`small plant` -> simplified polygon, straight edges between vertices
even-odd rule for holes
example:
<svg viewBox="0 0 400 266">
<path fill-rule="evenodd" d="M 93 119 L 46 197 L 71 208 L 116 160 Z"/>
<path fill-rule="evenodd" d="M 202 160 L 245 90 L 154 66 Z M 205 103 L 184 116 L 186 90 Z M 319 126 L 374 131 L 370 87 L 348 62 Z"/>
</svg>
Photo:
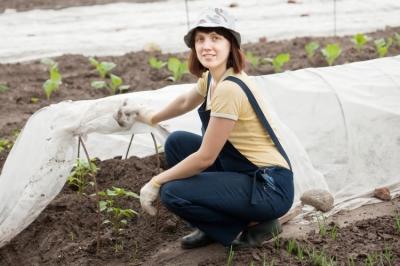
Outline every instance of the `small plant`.
<svg viewBox="0 0 400 266">
<path fill-rule="evenodd" d="M 92 161 L 90 162 L 91 166 L 86 160 L 77 159 L 75 165 L 72 170 L 70 175 L 67 179 L 67 181 L 68 185 L 73 187 L 78 190 L 77 191 L 79 195 L 85 194 L 84 193 L 84 191 L 87 186 L 92 183 L 87 180 L 87 176 L 92 174 L 96 174 L 96 173 L 98 169 L 94 162 Z"/>
<path fill-rule="evenodd" d="M 355 261 L 353 257 L 349 257 L 347 263 L 348 266 L 355 266 Z"/>
<path fill-rule="evenodd" d="M 386 246 L 384 250 L 381 255 L 381 263 L 382 265 L 386 265 L 385 262 L 386 260 L 387 265 L 392 265 L 392 264 L 394 257 L 392 250 L 390 249 Z"/>
<path fill-rule="evenodd" d="M 4 151 L 5 150 L 9 151 L 9 149 L 10 151 L 13 145 L 13 142 L 7 139 L 1 138 L 0 139 L 0 152 Z"/>
<path fill-rule="evenodd" d="M 254 68 L 258 67 L 261 63 L 261 58 L 257 56 L 256 56 L 251 52 L 249 51 L 245 53 L 245 56 L 246 58 L 251 64 Z"/>
<path fill-rule="evenodd" d="M 327 44 L 321 51 L 321 52 L 325 58 L 329 66 L 333 65 L 334 61 L 339 57 L 342 51 L 342 50 L 339 44 Z"/>
<path fill-rule="evenodd" d="M 305 252 L 302 246 L 301 245 L 297 245 L 297 250 L 296 255 L 299 260 L 302 261 L 305 259 Z"/>
<path fill-rule="evenodd" d="M 110 78 L 110 80 L 109 82 L 105 81 L 92 81 L 91 86 L 96 89 L 100 89 L 104 88 L 108 89 L 111 93 L 112 94 L 116 94 L 122 92 L 124 92 L 128 90 L 130 86 L 128 85 L 122 85 L 123 83 L 123 79 L 118 76 L 113 74 L 109 74 Z"/>
<path fill-rule="evenodd" d="M 400 215 L 396 215 L 395 218 L 395 226 L 397 233 L 399 233 L 400 235 Z"/>
<path fill-rule="evenodd" d="M 333 240 L 336 240 L 337 236 L 337 230 L 338 228 L 336 224 L 333 224 L 335 225 L 331 228 L 329 230 L 330 235 Z"/>
<path fill-rule="evenodd" d="M 167 62 L 162 61 L 157 59 L 158 58 L 152 57 L 150 57 L 148 62 L 152 69 L 153 68 L 158 70 L 160 69 L 167 65 Z"/>
<path fill-rule="evenodd" d="M 372 266 L 376 265 L 379 259 L 379 255 L 375 252 L 371 253 L 373 254 L 367 254 L 367 258 L 365 260 L 364 265 Z"/>
<path fill-rule="evenodd" d="M 317 251 L 319 250 L 312 249 L 312 250 L 308 252 L 311 262 L 312 265 L 316 265 L 327 266 L 335 265 L 336 263 L 333 257 L 329 256 L 322 250 L 323 251 Z"/>
<path fill-rule="evenodd" d="M 375 40 L 374 42 L 376 49 L 376 50 L 379 55 L 379 57 L 385 57 L 388 52 L 389 48 L 392 44 L 393 43 L 393 39 L 390 37 L 389 37 L 386 42 L 384 38 L 383 38 Z"/>
<path fill-rule="evenodd" d="M 107 74 L 109 74 L 110 71 L 116 67 L 116 64 L 112 62 L 105 62 L 107 61 L 100 62 L 95 59 L 96 58 L 90 57 L 89 60 L 90 63 L 95 67 L 99 74 L 102 79 L 106 78 Z"/>
<path fill-rule="evenodd" d="M 180 80 L 185 73 L 188 73 L 188 65 L 187 61 L 180 61 L 178 58 L 174 57 L 170 57 L 168 60 L 168 66 L 167 64 L 168 69 L 172 74 L 172 80 L 175 81 L 175 82 Z"/>
<path fill-rule="evenodd" d="M 311 61 L 315 54 L 316 50 L 320 47 L 318 42 L 317 42 L 312 41 L 310 42 L 305 45 L 305 49 L 307 56 L 307 58 Z"/>
<path fill-rule="evenodd" d="M 227 266 L 231 266 L 233 265 L 233 261 L 235 253 L 231 245 L 229 252 L 227 262 Z"/>
<path fill-rule="evenodd" d="M 54 91 L 58 90 L 60 85 L 62 84 L 62 77 L 60 73 L 58 68 L 58 64 L 54 61 L 50 59 L 44 59 L 40 62 L 48 66 L 49 72 L 49 79 L 44 82 L 43 87 L 45 93 L 47 98 L 47 100 L 49 100 L 51 95 Z"/>
<path fill-rule="evenodd" d="M 124 197 L 129 197 L 140 198 L 137 194 L 131 191 L 116 187 L 112 187 L 112 189 L 108 189 L 105 191 L 100 191 L 99 196 L 103 199 L 99 203 L 101 212 L 106 212 L 108 219 L 103 220 L 103 224 L 111 224 L 114 232 L 119 234 L 123 230 L 122 227 L 125 226 L 130 218 L 131 218 L 138 213 L 131 209 L 124 209 L 120 207 L 116 201 L 116 199 Z"/>
<path fill-rule="evenodd" d="M 9 87 L 4 84 L 0 84 L 0 93 L 2 93 L 10 89 L 9 88 Z"/>
<path fill-rule="evenodd" d="M 39 102 L 39 98 L 35 97 L 31 97 L 31 98 L 30 102 L 34 104 L 38 102 Z"/>
<path fill-rule="evenodd" d="M 317 220 L 319 229 L 319 234 L 323 237 L 325 236 L 327 232 L 326 219 L 324 215 L 320 215 L 322 216 L 317 216 Z"/>
<path fill-rule="evenodd" d="M 355 45 L 358 52 L 360 53 L 362 49 L 365 45 L 370 39 L 369 37 L 361 33 L 359 33 L 355 35 L 351 38 L 351 40 Z"/>
<path fill-rule="evenodd" d="M 297 243 L 296 240 L 292 239 L 291 239 L 287 242 L 286 247 L 286 249 L 289 254 L 291 254 L 296 251 L 297 247 Z"/>
<path fill-rule="evenodd" d="M 266 61 L 272 64 L 272 65 L 274 69 L 275 73 L 281 72 L 284 64 L 285 64 L 290 61 L 290 54 L 286 53 L 280 53 L 274 58 L 265 58 Z"/>
<path fill-rule="evenodd" d="M 273 236 L 274 246 L 276 250 L 279 250 L 281 245 L 281 237 L 280 239 L 279 234 L 275 233 L 275 232 L 274 230 L 272 234 Z"/>
<path fill-rule="evenodd" d="M 399 48 L 400 46 L 400 34 L 398 33 L 394 33 L 394 39 L 395 43 Z"/>
</svg>

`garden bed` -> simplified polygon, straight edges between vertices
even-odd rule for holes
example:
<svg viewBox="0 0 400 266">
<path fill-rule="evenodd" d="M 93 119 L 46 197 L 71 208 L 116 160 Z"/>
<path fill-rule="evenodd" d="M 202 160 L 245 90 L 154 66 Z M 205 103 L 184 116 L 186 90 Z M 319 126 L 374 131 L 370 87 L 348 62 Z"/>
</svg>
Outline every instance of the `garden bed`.
<svg viewBox="0 0 400 266">
<path fill-rule="evenodd" d="M 99 252 L 96 256 L 96 208 L 94 198 L 88 195 L 93 194 L 93 188 L 89 186 L 86 191 L 86 195 L 78 195 L 74 189 L 66 184 L 62 191 L 47 207 L 34 222 L 7 245 L 0 249 L 0 265 L 163 265 L 189 265 L 179 256 L 179 238 L 189 232 L 191 228 L 161 207 L 158 221 L 140 211 L 140 205 L 137 199 L 125 199 L 120 202 L 126 207 L 138 211 L 140 215 L 132 218 L 121 233 L 115 233 L 109 225 L 101 225 L 101 244 Z M 399 214 L 393 211 L 391 214 L 344 225 L 324 223 L 326 233 L 323 237 L 317 229 L 296 240 L 297 246 L 290 237 L 284 238 L 279 237 L 259 248 L 235 252 L 232 264 L 239 265 L 263 265 L 264 257 L 268 265 L 273 260 L 276 265 L 319 265 L 318 260 L 331 259 L 342 265 L 349 263 L 351 257 L 357 265 L 382 260 L 384 265 L 400 265 L 400 227 Z M 108 90 L 91 88 L 91 82 L 99 79 L 98 74 L 87 58 L 81 55 L 64 55 L 53 59 L 58 63 L 63 85 L 47 100 L 41 85 L 49 78 L 47 67 L 39 61 L 11 64 L 0 64 L 0 84 L 7 86 L 8 90 L 0 93 L 0 138 L 13 141 L 16 134 L 34 112 L 45 106 L 65 100 L 95 99 L 111 95 Z M 359 53 L 348 37 L 310 38 L 306 37 L 276 42 L 270 42 L 262 37 L 258 43 L 244 44 L 243 49 L 261 58 L 273 57 L 280 53 L 290 53 L 291 60 L 284 66 L 283 70 L 294 70 L 309 67 L 322 67 L 328 65 L 319 51 L 310 61 L 303 47 L 312 40 L 318 42 L 322 47 L 329 43 L 339 43 L 343 52 L 334 64 L 339 64 L 372 59 L 378 57 L 373 43 L 369 42 Z M 187 53 L 173 54 L 140 51 L 118 56 L 96 58 L 100 61 L 111 61 L 118 65 L 112 72 L 122 78 L 125 84 L 130 84 L 129 92 L 144 90 L 153 90 L 177 83 L 193 83 L 197 80 L 187 73 L 177 82 L 173 82 L 168 79 L 171 75 L 167 69 L 155 70 L 148 65 L 148 59 L 153 56 L 160 60 L 166 61 L 171 55 L 182 59 L 187 57 Z M 124 188 L 137 193 L 142 185 L 157 173 L 157 159 L 153 156 L 142 159 L 133 157 L 123 160 L 118 158 L 95 162 L 99 168 L 96 177 L 101 190 L 114 186 Z M 194 265 L 227 265 L 228 254 L 216 244 L 199 250 L 189 251 Z M 247 71 L 250 75 L 262 75 L 275 73 L 273 67 L 269 64 L 254 66 L 249 63 Z M 395 27 L 367 34 L 373 39 L 386 38 L 400 32 L 400 27 Z M 156 260 L 161 250 L 165 250 L 167 246 L 175 247 L 168 253 L 177 255 L 176 260 Z M 390 48 L 387 56 L 400 55 L 400 47 L 394 44 Z M 0 167 L 2 168 L 9 149 L 5 148 L 0 154 Z M 393 209 L 399 209 L 399 199 L 392 200 Z M 288 242 L 295 247 L 289 252 Z M 166 168 L 161 155 L 161 167 Z M 67 4 L 71 1 L 57 1 Z M 0 3 L 0 10 L 5 7 Z"/>
</svg>

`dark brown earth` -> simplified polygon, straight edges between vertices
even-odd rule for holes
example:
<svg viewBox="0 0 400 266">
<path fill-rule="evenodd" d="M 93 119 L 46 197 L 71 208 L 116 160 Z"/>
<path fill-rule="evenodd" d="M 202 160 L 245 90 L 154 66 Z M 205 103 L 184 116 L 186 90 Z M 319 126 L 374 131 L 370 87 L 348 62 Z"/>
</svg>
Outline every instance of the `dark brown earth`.
<svg viewBox="0 0 400 266">
<path fill-rule="evenodd" d="M 122 233 L 114 233 L 109 226 L 101 225 L 101 251 L 96 255 L 96 207 L 94 197 L 88 196 L 80 196 L 67 184 L 60 193 L 31 225 L 0 250 L 0 265 L 167 265 L 151 258 L 161 250 L 169 246 L 177 247 L 178 239 L 190 231 L 188 226 L 161 206 L 158 220 L 141 212 L 138 200 L 120 200 L 124 207 L 139 211 L 140 215 L 134 217 Z M 305 250 L 303 259 L 299 259 L 298 249 L 289 254 L 287 246 L 289 239 L 276 238 L 260 248 L 235 252 L 233 265 L 271 265 L 272 259 L 275 265 L 323 265 L 321 253 L 331 257 L 338 265 L 349 265 L 349 258 L 353 258 L 356 265 L 373 265 L 372 260 L 383 265 L 400 265 L 400 228 L 395 226 L 395 220 L 400 218 L 400 212 L 389 215 L 348 224 L 347 226 L 338 226 L 336 240 L 331 239 L 333 224 L 326 225 L 328 232 L 323 238 L 317 230 L 296 242 Z M 102 98 L 110 94 L 106 91 L 91 89 L 90 82 L 98 79 L 97 73 L 88 62 L 88 58 L 81 55 L 65 55 L 53 59 L 58 62 L 63 79 L 63 83 L 60 89 L 52 95 L 50 101 L 46 100 L 42 87 L 43 82 L 48 78 L 46 67 L 38 61 L 12 64 L 0 64 L 0 84 L 7 85 L 10 89 L 0 93 L 0 138 L 14 139 L 13 132 L 22 128 L 30 115 L 42 107 L 68 99 L 77 100 Z M 261 57 L 271 57 L 282 52 L 289 52 L 292 60 L 283 69 L 290 70 L 328 65 L 319 52 L 312 61 L 308 61 L 303 46 L 311 40 L 317 41 L 323 46 L 328 43 L 340 43 L 343 50 L 342 54 L 335 64 L 339 64 L 376 58 L 377 54 L 371 41 L 359 54 L 347 37 L 310 38 L 306 37 L 276 42 L 269 42 L 261 38 L 260 42 L 243 45 L 243 49 Z M 165 68 L 158 71 L 150 68 L 146 63 L 151 55 L 165 61 L 171 54 L 151 53 L 140 51 L 116 57 L 98 57 L 102 61 L 111 61 L 117 64 L 117 68 L 112 72 L 123 78 L 125 84 L 131 85 L 129 92 L 144 90 L 153 90 L 172 84 L 167 78 L 171 75 Z M 157 159 L 153 156 L 143 159 L 132 157 L 126 160 L 114 159 L 96 162 L 100 169 L 96 176 L 101 190 L 115 186 L 138 192 L 141 186 L 157 173 Z M 0 1 L 0 11 L 5 8 L 16 8 L 20 10 L 35 8 L 59 8 L 76 5 L 88 5 L 99 3 L 118 2 L 114 0 L 94 1 L 72 0 L 57 1 L 56 7 L 49 1 L 6 1 Z M 200 251 L 190 251 L 197 265 L 226 265 L 228 257 L 224 250 L 214 246 Z M 256 67 L 249 65 L 247 71 L 250 75 L 261 75 L 274 73 L 271 65 L 263 65 Z M 400 26 L 367 34 L 374 39 L 391 36 L 396 32 L 400 33 Z M 400 46 L 392 45 L 387 56 L 400 55 Z M 188 83 L 197 80 L 187 73 L 179 83 Z M 0 151 L 0 167 L 2 167 L 9 151 Z M 391 202 L 400 211 L 400 202 L 398 198 Z M 178 259 L 169 265 L 188 265 Z M 181 58 L 187 58 L 187 53 L 172 54 Z M 93 193 L 93 188 L 88 187 L 86 195 Z M 32 98 L 38 98 L 37 102 L 33 103 Z M 167 168 L 162 159 L 162 168 Z"/>
</svg>

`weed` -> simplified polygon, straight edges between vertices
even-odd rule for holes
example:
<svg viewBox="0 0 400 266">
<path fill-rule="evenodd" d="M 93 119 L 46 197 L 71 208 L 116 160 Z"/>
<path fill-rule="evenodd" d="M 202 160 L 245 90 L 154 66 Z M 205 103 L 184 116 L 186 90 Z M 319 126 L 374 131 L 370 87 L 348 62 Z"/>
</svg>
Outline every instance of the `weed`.
<svg viewBox="0 0 400 266">
<path fill-rule="evenodd" d="M 365 260 L 364 265 L 372 266 L 377 264 L 379 256 L 378 253 L 374 252 L 370 254 L 367 254 L 367 258 Z"/>
<path fill-rule="evenodd" d="M 227 266 L 231 266 L 233 265 L 233 261 L 235 253 L 231 245 L 229 252 L 227 262 Z"/>
<path fill-rule="evenodd" d="M 336 240 L 337 236 L 337 230 L 338 228 L 336 224 L 330 229 L 329 228 L 330 235 L 333 240 Z"/>
<path fill-rule="evenodd" d="M 79 195 L 83 194 L 85 189 L 88 185 L 92 183 L 87 180 L 87 176 L 91 174 L 96 174 L 96 173 L 98 169 L 94 162 L 92 161 L 90 162 L 91 166 L 86 160 L 78 159 L 77 159 L 75 165 L 72 170 L 70 175 L 67 179 L 67 183 L 71 186 L 76 188 Z"/>
<path fill-rule="evenodd" d="M 254 68 L 258 67 L 261 63 L 261 61 L 260 57 L 254 55 L 252 52 L 248 51 L 245 54 L 246 59 L 247 59 Z"/>
<path fill-rule="evenodd" d="M 400 34 L 398 33 L 394 33 L 394 39 L 395 43 L 399 48 L 400 46 Z"/>
<path fill-rule="evenodd" d="M 39 102 L 39 98 L 35 97 L 31 97 L 31 98 L 30 102 L 34 104 Z"/>
<path fill-rule="evenodd" d="M 266 266 L 274 266 L 275 262 L 273 258 L 268 264 L 266 261 L 265 254 L 264 252 L 263 259 L 263 264 L 261 265 Z"/>
<path fill-rule="evenodd" d="M 172 73 L 172 80 L 175 81 L 175 82 L 180 80 L 185 73 L 188 73 L 188 65 L 187 61 L 180 61 L 178 58 L 174 57 L 170 57 L 168 60 L 167 66 L 169 71 Z"/>
<path fill-rule="evenodd" d="M 395 226 L 397 233 L 399 233 L 400 235 L 400 215 L 396 215 L 395 218 Z"/>
<path fill-rule="evenodd" d="M 376 50 L 379 55 L 379 57 L 384 57 L 388 53 L 389 47 L 392 45 L 393 41 L 393 40 L 390 36 L 387 40 L 387 41 L 383 38 L 375 40 L 374 42 L 376 49 Z"/>
<path fill-rule="evenodd" d="M 272 65 L 274 69 L 275 73 L 282 72 L 283 65 L 290 61 L 290 54 L 288 53 L 280 53 L 274 58 L 265 58 L 264 60 L 272 64 Z"/>
<path fill-rule="evenodd" d="M 312 249 L 312 250 L 308 252 L 309 257 L 312 265 L 325 266 L 336 265 L 336 263 L 334 259 L 334 257 L 332 257 L 326 254 L 325 253 L 322 249 L 322 251 L 315 250 L 317 249 Z"/>
<path fill-rule="evenodd" d="M 323 238 L 326 235 L 327 231 L 326 221 L 326 217 L 323 215 L 319 216 L 317 216 L 317 220 L 319 229 L 319 233 Z"/>
<path fill-rule="evenodd" d="M 347 261 L 347 265 L 350 266 L 355 266 L 355 261 L 353 257 L 349 257 Z"/>
<path fill-rule="evenodd" d="M 2 93 L 10 89 L 9 88 L 8 86 L 4 84 L 0 84 L 0 93 Z"/>
<path fill-rule="evenodd" d="M 297 243 L 296 240 L 292 239 L 290 239 L 286 244 L 286 249 L 289 254 L 291 254 L 296 251 L 297 247 Z"/>
<path fill-rule="evenodd" d="M 49 79 L 46 80 L 42 86 L 46 95 L 48 101 L 50 98 L 51 94 L 55 91 L 59 89 L 59 87 L 62 83 L 62 77 L 60 73 L 58 68 L 58 64 L 54 61 L 50 59 L 44 59 L 40 62 L 48 66 L 49 74 Z"/>
<path fill-rule="evenodd" d="M 320 47 L 318 42 L 310 41 L 312 42 L 307 43 L 304 48 L 305 48 L 306 54 L 307 54 L 307 58 L 311 61 L 314 55 L 315 55 L 315 51 Z"/>
<path fill-rule="evenodd" d="M 303 247 L 301 245 L 297 245 L 297 253 L 296 255 L 299 260 L 302 261 L 305 259 L 305 253 Z"/>
<path fill-rule="evenodd" d="M 329 66 L 333 65 L 334 61 L 339 57 L 342 51 L 342 50 L 339 44 L 327 44 L 322 50 L 321 48 L 321 52 L 325 58 Z"/>
<path fill-rule="evenodd" d="M 386 245 L 385 248 L 383 252 L 381 254 L 381 264 L 384 265 L 385 265 L 385 262 L 387 262 L 387 265 L 391 266 L 394 258 L 394 255 L 391 249 L 389 249 Z"/>
<path fill-rule="evenodd" d="M 122 227 L 126 225 L 129 219 L 133 217 L 137 212 L 131 209 L 124 209 L 118 206 L 116 199 L 124 197 L 129 197 L 140 198 L 137 194 L 131 191 L 116 187 L 112 187 L 112 189 L 108 189 L 105 191 L 100 191 L 98 195 L 102 198 L 99 202 L 101 212 L 106 212 L 108 219 L 103 220 L 103 224 L 111 224 L 114 232 L 119 233 L 123 230 Z"/>
<path fill-rule="evenodd" d="M 96 58 L 90 57 L 89 60 L 90 63 L 95 67 L 99 74 L 102 79 L 106 78 L 107 74 L 113 69 L 116 67 L 116 64 L 112 62 L 105 62 L 107 61 L 100 62 L 95 59 Z"/>
<path fill-rule="evenodd" d="M 0 152 L 2 152 L 4 150 L 8 151 L 11 150 L 12 147 L 14 143 L 10 140 L 2 138 L 0 140 Z"/>
<path fill-rule="evenodd" d="M 351 40 L 355 45 L 358 52 L 361 52 L 362 49 L 365 45 L 370 39 L 369 37 L 361 33 L 359 33 L 355 35 L 351 38 Z"/>
<path fill-rule="evenodd" d="M 158 70 L 160 69 L 167 65 L 167 62 L 162 61 L 157 59 L 158 58 L 152 57 L 150 57 L 148 62 L 152 69 L 153 68 Z"/>
</svg>

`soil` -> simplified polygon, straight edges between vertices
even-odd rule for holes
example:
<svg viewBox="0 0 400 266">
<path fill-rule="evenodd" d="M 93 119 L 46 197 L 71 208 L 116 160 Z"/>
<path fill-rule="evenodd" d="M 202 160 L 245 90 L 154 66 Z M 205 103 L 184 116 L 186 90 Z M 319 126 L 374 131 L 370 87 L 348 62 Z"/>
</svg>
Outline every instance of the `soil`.
<svg viewBox="0 0 400 266">
<path fill-rule="evenodd" d="M 131 218 L 121 232 L 115 232 L 108 223 L 101 226 L 100 234 L 101 246 L 96 255 L 96 229 L 97 219 L 93 188 L 88 185 L 84 195 L 79 195 L 75 188 L 66 184 L 62 191 L 47 207 L 33 223 L 0 250 L 0 265 L 227 265 L 228 253 L 222 246 L 216 244 L 195 250 L 180 250 L 179 239 L 192 229 L 160 205 L 158 218 L 150 217 L 141 211 L 138 199 L 119 199 L 121 207 L 134 209 L 140 213 Z M 259 248 L 235 251 L 232 265 L 272 265 L 271 260 L 276 265 L 322 265 L 321 260 L 329 258 L 341 265 L 347 265 L 351 257 L 357 266 L 374 261 L 387 265 L 400 265 L 400 225 L 396 226 L 396 219 L 400 219 L 400 201 L 398 197 L 387 203 L 386 212 L 368 219 L 364 216 L 346 223 L 338 223 L 344 217 L 352 217 L 351 213 L 339 213 L 325 223 L 326 234 L 322 237 L 315 222 L 309 231 L 298 227 L 302 233 L 298 235 L 283 234 Z M 10 64 L 0 64 L 0 83 L 10 88 L 0 94 L 0 138 L 14 140 L 16 131 L 22 128 L 29 117 L 42 107 L 68 99 L 77 100 L 102 98 L 111 94 L 106 90 L 92 89 L 89 83 L 100 78 L 85 56 L 68 54 L 53 59 L 58 63 L 63 79 L 61 87 L 47 101 L 42 86 L 48 77 L 47 68 L 39 61 Z M 290 52 L 291 59 L 283 70 L 293 70 L 302 68 L 328 66 L 320 52 L 311 60 L 307 60 L 303 45 L 312 40 L 323 46 L 329 43 L 341 43 L 342 54 L 335 64 L 342 64 L 376 58 L 377 54 L 371 42 L 359 53 L 348 37 L 302 38 L 274 42 L 261 38 L 259 42 L 244 44 L 243 49 L 261 57 L 272 57 L 281 52 Z M 170 74 L 166 69 L 156 70 L 150 68 L 146 62 L 152 56 L 165 61 L 171 55 L 184 59 L 188 53 L 170 54 L 140 51 L 121 56 L 99 57 L 99 61 L 111 61 L 118 64 L 113 73 L 122 77 L 124 83 L 130 85 L 129 92 L 144 90 L 153 90 L 173 84 L 168 78 Z M 95 162 L 99 168 L 96 176 L 100 191 L 115 186 L 138 193 L 142 185 L 158 172 L 156 155 L 145 158 L 132 157 L 125 160 L 118 158 Z M 77 5 L 88 5 L 100 3 L 119 2 L 114 0 L 93 1 L 85 0 L 58 1 L 56 6 L 50 1 L 6 1 L 0 2 L 0 11 L 9 8 L 24 10 L 35 8 L 58 8 Z M 262 75 L 275 73 L 270 65 L 248 66 L 247 72 L 251 75 Z M 396 32 L 400 32 L 400 26 L 367 34 L 374 39 L 392 36 Z M 400 46 L 392 45 L 387 56 L 400 55 Z M 187 73 L 179 83 L 191 83 L 197 80 Z M 2 168 L 9 150 L 0 151 L 0 167 Z M 297 247 L 290 253 L 287 247 L 289 241 L 297 241 Z M 167 168 L 161 154 L 161 169 Z M 369 208 L 382 209 L 382 205 L 374 205 Z M 299 250 L 304 250 L 304 256 L 300 259 Z M 338 233 L 334 239 L 334 229 Z M 103 212 L 100 219 L 105 219 Z"/>
</svg>

